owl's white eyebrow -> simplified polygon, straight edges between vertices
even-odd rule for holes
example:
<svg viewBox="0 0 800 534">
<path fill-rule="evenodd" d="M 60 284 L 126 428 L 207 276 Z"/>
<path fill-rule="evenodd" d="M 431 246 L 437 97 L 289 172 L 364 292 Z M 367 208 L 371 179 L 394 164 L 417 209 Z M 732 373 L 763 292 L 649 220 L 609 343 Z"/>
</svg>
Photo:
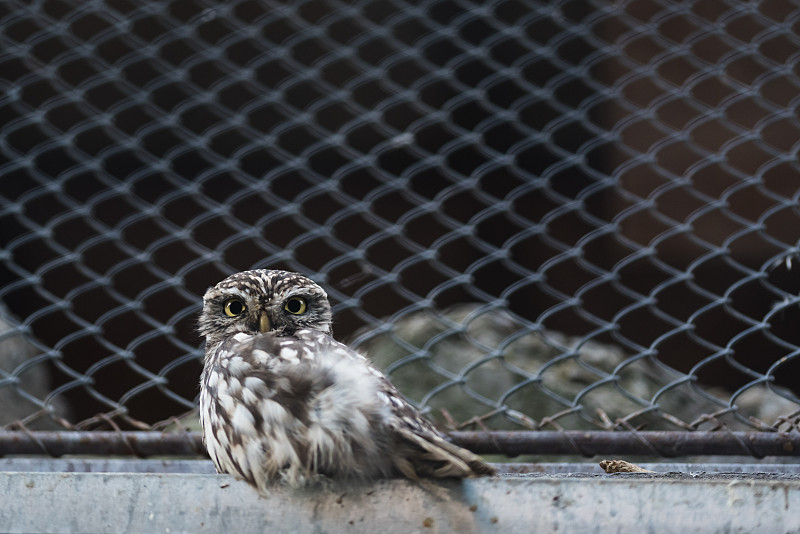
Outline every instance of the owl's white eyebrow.
<svg viewBox="0 0 800 534">
<path fill-rule="evenodd" d="M 237 288 L 232 288 L 230 289 L 224 289 L 220 290 L 221 296 L 226 299 L 233 297 L 238 297 L 243 299 L 247 299 L 251 297 L 251 293 L 247 289 Z"/>
<path fill-rule="evenodd" d="M 285 299 L 287 298 L 300 296 L 304 297 L 308 300 L 310 298 L 314 296 L 314 293 L 308 290 L 308 288 L 292 288 L 284 294 L 280 295 L 281 298 Z"/>
</svg>

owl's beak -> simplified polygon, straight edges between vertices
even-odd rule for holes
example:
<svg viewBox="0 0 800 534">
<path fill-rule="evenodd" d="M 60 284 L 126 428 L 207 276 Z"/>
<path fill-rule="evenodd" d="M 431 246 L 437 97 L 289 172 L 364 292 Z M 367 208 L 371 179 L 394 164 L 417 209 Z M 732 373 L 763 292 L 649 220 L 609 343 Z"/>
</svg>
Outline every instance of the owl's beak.
<svg viewBox="0 0 800 534">
<path fill-rule="evenodd" d="M 262 313 L 259 319 L 259 330 L 262 334 L 268 332 L 271 328 L 271 323 L 266 313 Z"/>
</svg>

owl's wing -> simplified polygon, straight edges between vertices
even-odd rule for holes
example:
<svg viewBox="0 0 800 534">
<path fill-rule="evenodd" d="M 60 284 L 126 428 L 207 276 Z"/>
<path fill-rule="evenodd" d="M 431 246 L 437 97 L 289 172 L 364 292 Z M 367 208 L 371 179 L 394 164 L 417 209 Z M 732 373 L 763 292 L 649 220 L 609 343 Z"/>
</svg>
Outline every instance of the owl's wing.
<svg viewBox="0 0 800 534">
<path fill-rule="evenodd" d="M 484 462 L 480 457 L 469 451 L 453 444 L 434 433 L 415 431 L 409 428 L 397 428 L 397 436 L 403 443 L 393 461 L 394 466 L 405 476 L 412 479 L 416 479 L 420 477 L 449 477 L 462 478 L 493 475 L 496 471 L 493 467 Z"/>
<path fill-rule="evenodd" d="M 448 442 L 431 423 L 426 419 L 412 406 L 403 399 L 398 391 L 382 374 L 383 391 L 390 399 L 394 418 L 392 424 L 396 449 L 392 459 L 394 467 L 407 478 L 416 479 L 423 477 L 450 477 L 461 478 L 492 475 L 497 471 L 477 455 L 463 448 Z"/>
</svg>

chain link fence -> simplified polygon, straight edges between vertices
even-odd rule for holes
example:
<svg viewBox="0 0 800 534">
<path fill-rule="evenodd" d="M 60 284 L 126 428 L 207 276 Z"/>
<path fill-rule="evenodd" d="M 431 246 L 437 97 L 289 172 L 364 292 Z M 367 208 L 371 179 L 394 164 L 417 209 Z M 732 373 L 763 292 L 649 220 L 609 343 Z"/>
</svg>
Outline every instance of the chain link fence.
<svg viewBox="0 0 800 534">
<path fill-rule="evenodd" d="M 204 289 L 238 270 L 266 267 L 302 271 L 326 287 L 334 304 L 336 336 L 367 352 L 405 394 L 459 440 L 483 451 L 589 453 L 593 442 L 620 453 L 645 442 L 645 452 L 668 456 L 667 444 L 692 441 L 694 453 L 792 453 L 800 419 L 797 379 L 800 369 L 800 274 L 792 266 L 800 236 L 800 118 L 800 7 L 788 1 L 493 1 L 243 1 L 11 0 L 0 5 L 0 423 L 0 455 L 31 439 L 46 454 L 120 452 L 99 442 L 118 436 L 138 455 L 197 450 L 195 405 L 201 362 L 200 341 L 193 329 Z M 192 446 L 169 448 L 188 436 Z"/>
</svg>

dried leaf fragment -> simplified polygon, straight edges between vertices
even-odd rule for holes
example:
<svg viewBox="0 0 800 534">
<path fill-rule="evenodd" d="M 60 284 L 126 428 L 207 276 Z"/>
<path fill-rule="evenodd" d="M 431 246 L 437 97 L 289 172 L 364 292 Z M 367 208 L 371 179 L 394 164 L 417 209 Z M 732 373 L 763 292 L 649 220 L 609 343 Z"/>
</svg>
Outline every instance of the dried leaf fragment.
<svg viewBox="0 0 800 534">
<path fill-rule="evenodd" d="M 648 470 L 623 460 L 604 460 L 599 463 L 600 467 L 607 473 L 652 473 L 653 471 Z"/>
</svg>

